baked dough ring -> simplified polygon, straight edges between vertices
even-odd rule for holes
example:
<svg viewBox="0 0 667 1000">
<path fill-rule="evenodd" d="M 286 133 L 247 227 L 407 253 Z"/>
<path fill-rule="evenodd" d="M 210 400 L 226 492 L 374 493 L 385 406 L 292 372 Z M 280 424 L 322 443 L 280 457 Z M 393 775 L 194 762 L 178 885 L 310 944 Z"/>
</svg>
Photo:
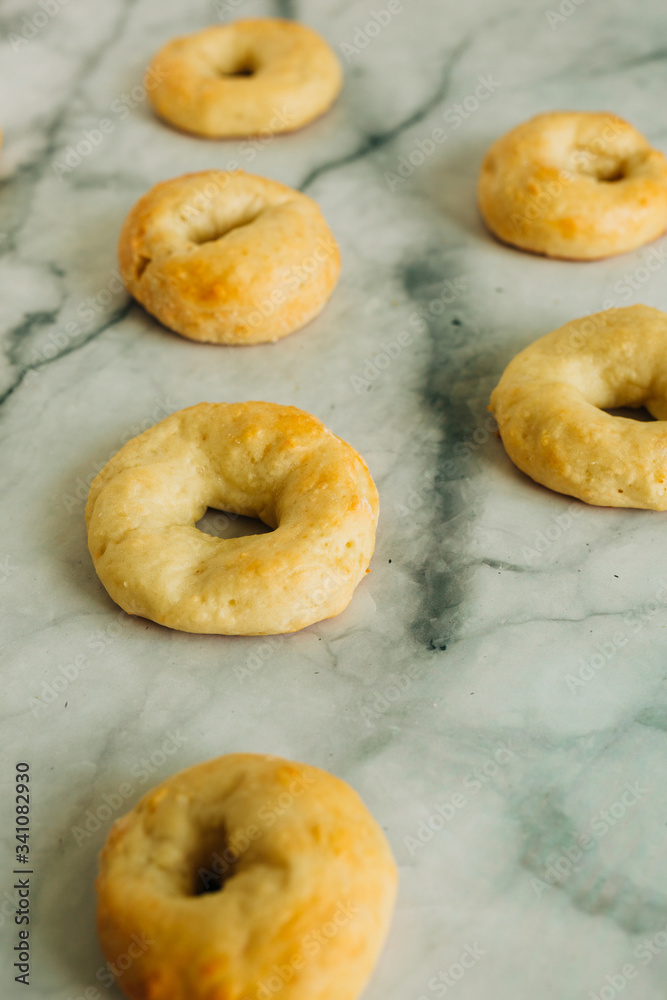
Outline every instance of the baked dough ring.
<svg viewBox="0 0 667 1000">
<path fill-rule="evenodd" d="M 478 187 L 479 208 L 488 227 L 503 242 L 547 256 L 580 260 L 601 258 L 628 252 L 659 237 L 667 228 L 667 162 L 662 153 L 652 148 L 643 135 L 625 121 L 609 113 L 558 112 L 541 114 L 511 130 L 492 145 L 483 162 Z"/>
<path fill-rule="evenodd" d="M 230 634 L 274 634 L 294 631 L 342 612 L 365 573 L 373 553 L 378 507 L 377 491 L 363 460 L 352 447 L 331 433 L 318 419 L 296 408 L 265 402 L 202 404 L 175 413 L 126 444 L 93 480 L 86 508 L 89 548 L 98 576 L 112 599 L 126 611 L 185 632 Z M 209 507 L 262 519 L 274 532 L 231 539 L 215 538 L 194 527 Z"/>
<path fill-rule="evenodd" d="M 119 243 L 120 270 L 128 291 L 164 325 L 193 340 L 230 344 L 249 344 L 276 340 L 305 325 L 321 311 L 337 283 L 340 270 L 339 249 L 315 201 L 281 183 L 241 172 L 208 171 L 181 176 L 157 184 L 134 205 L 123 226 Z"/>
<path fill-rule="evenodd" d="M 145 948 L 123 973 L 119 984 L 132 1000 L 252 1000 L 278 994 L 282 1000 L 353 1000 L 360 994 L 374 967 L 388 930 L 396 894 L 397 870 L 386 837 L 355 791 L 341 780 L 317 768 L 268 756 L 233 753 L 182 771 L 147 793 L 130 813 L 115 822 L 100 858 L 97 922 L 102 948 L 110 963 Z"/>
<path fill-rule="evenodd" d="M 491 396 L 490 407 L 496 417 L 505 449 L 514 463 L 531 478 L 549 488 L 596 505 L 667 510 L 667 314 L 640 304 L 594 314 L 571 322 L 534 342 L 511 361 Z M 643 406 L 647 408 L 657 422 L 643 422 L 602 412 L 607 409 Z"/>
<path fill-rule="evenodd" d="M 210 137 L 248 136 L 260 133 L 270 134 L 293 131 L 316 119 L 330 107 L 341 90 L 343 79 L 340 63 L 330 46 L 313 30 L 296 22 L 278 19 L 244 19 L 230 24 L 213 26 L 199 32 L 172 40 L 157 53 L 146 76 L 146 89 L 155 110 L 166 121 L 188 132 Z"/>
</svg>

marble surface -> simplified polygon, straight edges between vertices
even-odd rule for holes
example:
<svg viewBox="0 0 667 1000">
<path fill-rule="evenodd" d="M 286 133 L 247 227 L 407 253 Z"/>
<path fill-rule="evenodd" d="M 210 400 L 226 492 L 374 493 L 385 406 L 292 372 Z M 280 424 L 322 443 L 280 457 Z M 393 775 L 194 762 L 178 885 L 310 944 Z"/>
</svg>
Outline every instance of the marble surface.
<svg viewBox="0 0 667 1000">
<path fill-rule="evenodd" d="M 667 690 L 667 533 L 659 513 L 588 508 L 534 485 L 508 462 L 485 407 L 496 379 L 515 351 L 565 321 L 611 304 L 642 302 L 667 310 L 667 239 L 630 255 L 594 264 L 553 263 L 500 246 L 484 232 L 475 207 L 475 179 L 484 150 L 497 135 L 534 113 L 553 108 L 612 110 L 628 118 L 666 152 L 667 8 L 657 0 L 636 6 L 612 0 L 548 2 L 403 0 L 387 22 L 386 3 L 159 0 L 37 3 L 7 0 L 2 4 L 0 203 L 0 434 L 3 517 L 0 557 L 3 632 L 1 945 L 4 965 L 13 948 L 13 764 L 26 759 L 32 771 L 32 972 L 29 992 L 3 970 L 2 997 L 113 1000 L 93 928 L 95 859 L 112 819 L 173 770 L 237 749 L 281 754 L 328 768 L 356 786 L 388 834 L 401 870 L 400 894 L 390 940 L 365 997 L 542 1000 L 659 1000 L 667 995 Z M 174 410 L 197 402 L 255 398 L 291 403 L 313 412 L 364 455 L 380 489 L 382 511 L 373 569 L 343 615 L 289 637 L 269 640 L 182 635 L 123 614 L 108 599 L 93 571 L 85 543 L 83 503 L 91 477 L 125 440 Z M 126 211 L 151 184 L 181 172 L 237 164 L 307 191 L 320 204 L 343 250 L 343 276 L 325 312 L 307 328 L 272 346 L 230 348 L 196 345 L 165 331 L 125 296 L 116 274 L 115 243 Z M 178 134 L 154 119 L 140 90 L 141 74 L 159 43 L 217 20 L 255 13 L 297 17 L 323 32 L 344 60 L 346 87 L 333 111 L 303 132 L 261 144 L 204 141 Z M 69 154 L 103 118 L 113 126 L 79 163 Z"/>
</svg>

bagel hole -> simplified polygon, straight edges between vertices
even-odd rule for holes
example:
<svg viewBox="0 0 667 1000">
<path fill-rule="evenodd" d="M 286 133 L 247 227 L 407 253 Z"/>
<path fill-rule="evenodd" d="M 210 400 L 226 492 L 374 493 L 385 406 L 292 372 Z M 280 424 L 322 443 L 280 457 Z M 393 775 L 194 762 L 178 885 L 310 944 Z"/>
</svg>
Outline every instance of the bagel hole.
<svg viewBox="0 0 667 1000">
<path fill-rule="evenodd" d="M 588 176 L 599 182 L 610 183 L 621 181 L 628 176 L 628 162 L 615 153 L 606 153 L 587 147 L 575 147 L 575 163 L 580 173 Z"/>
<path fill-rule="evenodd" d="M 231 71 L 218 70 L 219 75 L 225 78 L 234 77 L 252 77 L 255 73 L 255 69 L 253 66 L 247 64 Z"/>
<path fill-rule="evenodd" d="M 219 892 L 223 889 L 225 884 L 236 874 L 240 856 L 240 852 L 233 849 L 230 845 L 227 831 L 223 829 L 211 832 L 200 849 L 192 883 L 192 895 L 196 897 Z"/>
<path fill-rule="evenodd" d="M 251 54 L 247 53 L 239 52 L 234 53 L 226 52 L 214 67 L 214 71 L 220 78 L 238 78 L 251 77 L 257 72 L 257 65 Z"/>
<path fill-rule="evenodd" d="M 622 164 L 613 165 L 609 164 L 598 168 L 596 174 L 598 181 L 606 183 L 611 183 L 623 180 L 626 176 L 625 166 Z"/>
<path fill-rule="evenodd" d="M 152 260 L 151 256 L 141 255 L 138 260 L 135 270 L 135 280 L 140 280 L 149 264 L 150 264 Z"/>
<path fill-rule="evenodd" d="M 202 219 L 198 227 L 191 228 L 189 236 L 191 242 L 197 245 L 202 245 L 209 242 L 214 242 L 234 231 L 253 223 L 260 213 L 261 209 L 250 208 L 247 213 L 231 223 L 227 221 L 223 222 L 214 218 Z"/>
<path fill-rule="evenodd" d="M 232 512 L 219 510 L 209 507 L 201 519 L 195 524 L 196 528 L 204 533 L 218 538 L 227 539 L 258 535 L 270 532 L 272 528 L 259 519 Z"/>
<path fill-rule="evenodd" d="M 642 422 L 648 422 L 657 420 L 644 406 L 634 407 L 620 406 L 622 407 L 604 408 L 603 411 L 611 416 L 626 418 Z"/>
</svg>

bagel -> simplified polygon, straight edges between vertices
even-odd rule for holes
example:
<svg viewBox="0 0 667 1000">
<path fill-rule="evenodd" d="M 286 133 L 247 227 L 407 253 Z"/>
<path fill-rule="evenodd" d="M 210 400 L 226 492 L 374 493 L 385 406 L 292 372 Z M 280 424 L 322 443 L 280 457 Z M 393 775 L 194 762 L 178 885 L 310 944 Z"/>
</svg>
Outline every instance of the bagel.
<svg viewBox="0 0 667 1000">
<path fill-rule="evenodd" d="M 265 402 L 202 404 L 176 412 L 125 445 L 100 472 L 91 485 L 86 511 L 89 550 L 98 576 L 112 599 L 126 611 L 183 632 L 256 635 L 291 632 L 342 612 L 366 571 L 373 552 L 378 508 L 377 492 L 366 465 L 354 449 L 325 428 L 318 419 L 296 408 Z M 215 538 L 194 527 L 209 507 L 259 519 L 275 530 L 269 533 L 229 539 Z"/>
<path fill-rule="evenodd" d="M 116 821 L 101 853 L 97 889 L 97 926 L 102 948 L 112 966 L 119 967 L 119 956 L 137 956 L 124 970 L 119 984 L 132 1000 L 261 1000 L 278 991 L 283 1000 L 353 1000 L 361 993 L 375 965 L 388 930 L 396 894 L 397 869 L 384 834 L 355 791 L 343 781 L 317 768 L 269 756 L 233 753 L 181 771 L 146 794 L 131 812 Z"/>
<path fill-rule="evenodd" d="M 128 292 L 165 326 L 193 340 L 229 344 L 250 344 L 277 340 L 305 325 L 320 312 L 335 287 L 340 271 L 339 249 L 316 203 L 309 197 L 282 184 L 242 172 L 208 171 L 181 176 L 157 184 L 134 205 L 122 228 L 119 244 L 120 271 Z"/>
<path fill-rule="evenodd" d="M 491 396 L 490 407 L 496 418 L 503 444 L 511 460 L 532 479 L 553 490 L 599 506 L 667 509 L 667 315 L 653 308 L 637 305 L 600 312 L 568 323 L 531 344 L 511 361 Z M 647 422 L 602 412 L 619 407 L 637 408 L 644 406 L 656 420 Z"/>
<path fill-rule="evenodd" d="M 502 242 L 546 256 L 578 260 L 596 259 L 628 252 L 657 238 L 667 230 L 667 161 L 662 153 L 652 148 L 644 136 L 624 120 L 608 113 L 574 112 L 543 113 L 511 130 L 492 145 L 483 161 L 478 186 L 479 206 L 486 225 Z"/>
<path fill-rule="evenodd" d="M 228 137 L 289 132 L 304 126 L 327 111 L 341 90 L 343 78 L 340 62 L 331 48 L 319 34 L 302 24 L 282 19 L 244 19 L 229 24 L 219 25 L 170 41 L 155 56 L 146 75 L 146 89 L 156 113 L 169 123 L 188 132 L 209 137 Z"/>
</svg>

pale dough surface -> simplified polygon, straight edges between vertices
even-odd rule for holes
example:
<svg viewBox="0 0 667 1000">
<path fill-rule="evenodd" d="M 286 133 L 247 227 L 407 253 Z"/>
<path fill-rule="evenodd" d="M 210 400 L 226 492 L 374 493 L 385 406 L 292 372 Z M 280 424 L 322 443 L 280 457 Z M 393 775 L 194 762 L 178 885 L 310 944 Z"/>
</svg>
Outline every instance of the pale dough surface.
<svg viewBox="0 0 667 1000">
<path fill-rule="evenodd" d="M 644 136 L 623 119 L 608 113 L 578 112 L 552 112 L 539 115 L 511 130 L 492 145 L 484 159 L 478 183 L 478 197 L 481 213 L 489 229 L 503 242 L 551 257 L 587 260 L 625 253 L 657 238 L 667 230 L 667 161 L 661 152 L 652 148 Z"/>
<path fill-rule="evenodd" d="M 347 783 L 320 769 L 278 758 L 251 754 L 231 754 L 178 773 L 145 795 L 131 812 L 115 822 L 101 855 L 97 884 L 99 937 L 109 962 L 131 951 L 132 940 L 151 941 L 123 975 L 119 985 L 134 1000 L 251 1000 L 276 993 L 284 1000 L 353 1000 L 361 993 L 377 960 L 388 929 L 396 895 L 397 871 L 386 837 L 355 791 Z M 227 877 L 220 890 L 197 895 L 216 866 Z"/>
<path fill-rule="evenodd" d="M 337 97 L 344 81 L 340 62 L 327 42 L 317 33 L 303 24 L 283 19 L 242 19 L 229 24 L 212 26 L 196 33 L 174 39 L 162 48 L 154 58 L 146 78 L 147 91 L 157 115 L 183 130 L 208 137 L 226 137 L 289 132 L 304 126 L 325 112 Z"/>
<path fill-rule="evenodd" d="M 120 271 L 128 291 L 164 325 L 190 339 L 226 344 L 247 344 L 274 341 L 305 325 L 320 312 L 336 286 L 340 270 L 340 254 L 335 240 L 316 203 L 307 196 L 280 183 L 242 172 L 207 171 L 174 178 L 157 184 L 135 204 L 124 223 L 119 240 Z"/>
<path fill-rule="evenodd" d="M 378 494 L 365 463 L 352 447 L 331 433 L 318 419 L 296 408 L 265 402 L 202 404 L 175 413 L 126 444 L 93 480 L 86 508 L 89 549 L 98 575 L 112 599 L 129 613 L 187 632 L 231 634 L 268 634 L 294 631 L 343 611 L 366 572 L 373 552 L 378 511 Z M 276 530 L 269 533 L 230 539 L 216 538 L 194 527 L 209 507 L 257 518 Z"/>
<path fill-rule="evenodd" d="M 653 308 L 637 305 L 605 311 L 573 321 L 532 343 L 509 363 L 491 397 L 490 408 L 496 417 L 505 449 L 515 465 L 540 484 L 594 505 L 667 510 L 667 315 Z M 607 409 L 644 406 L 657 420 L 645 422 L 603 412 Z"/>
</svg>

